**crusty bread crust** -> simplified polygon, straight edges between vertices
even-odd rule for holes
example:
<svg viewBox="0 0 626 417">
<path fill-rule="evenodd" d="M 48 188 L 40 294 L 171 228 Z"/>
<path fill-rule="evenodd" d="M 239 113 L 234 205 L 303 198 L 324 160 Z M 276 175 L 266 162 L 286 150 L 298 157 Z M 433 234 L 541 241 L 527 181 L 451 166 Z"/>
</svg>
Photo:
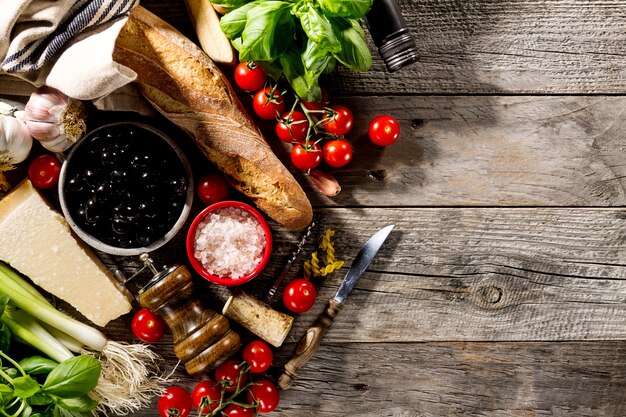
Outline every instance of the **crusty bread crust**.
<svg viewBox="0 0 626 417">
<path fill-rule="evenodd" d="M 228 81 L 206 54 L 192 42 L 168 24 L 139 5 L 131 13 L 128 21 L 118 37 L 113 56 L 115 61 L 137 72 L 139 89 L 158 111 L 189 134 L 204 153 L 225 175 L 234 187 L 252 199 L 260 209 L 277 222 L 291 229 L 302 229 L 312 221 L 312 207 L 301 187 L 275 155 L 256 126 L 245 112 Z"/>
</svg>

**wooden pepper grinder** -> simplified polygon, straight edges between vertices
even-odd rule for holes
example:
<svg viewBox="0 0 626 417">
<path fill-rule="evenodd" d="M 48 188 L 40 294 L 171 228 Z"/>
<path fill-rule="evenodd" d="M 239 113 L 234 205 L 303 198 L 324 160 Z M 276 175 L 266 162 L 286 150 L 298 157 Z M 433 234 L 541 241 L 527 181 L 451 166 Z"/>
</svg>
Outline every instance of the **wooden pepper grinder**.
<svg viewBox="0 0 626 417">
<path fill-rule="evenodd" d="M 208 372 L 222 363 L 239 349 L 241 343 L 239 335 L 231 329 L 227 318 L 203 306 L 199 299 L 193 297 L 194 288 L 189 269 L 183 265 L 176 265 L 159 272 L 155 270 L 149 259 L 143 259 L 156 275 L 139 291 L 137 298 L 140 305 L 157 313 L 166 321 L 173 335 L 174 350 L 175 356 L 183 362 L 188 373 L 192 375 Z"/>
</svg>

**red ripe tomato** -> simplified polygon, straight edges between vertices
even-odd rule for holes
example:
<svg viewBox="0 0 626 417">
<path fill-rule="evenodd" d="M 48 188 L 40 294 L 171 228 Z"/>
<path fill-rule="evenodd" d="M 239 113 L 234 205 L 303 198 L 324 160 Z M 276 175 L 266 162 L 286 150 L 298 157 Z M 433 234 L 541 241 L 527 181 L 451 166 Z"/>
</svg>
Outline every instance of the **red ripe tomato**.
<svg viewBox="0 0 626 417">
<path fill-rule="evenodd" d="M 283 98 L 280 91 L 276 90 L 272 93 L 272 89 L 269 87 L 265 87 L 257 92 L 254 97 L 253 104 L 253 108 L 256 114 L 263 119 L 269 120 L 274 119 L 283 112 L 285 106 Z"/>
<path fill-rule="evenodd" d="M 323 156 L 324 160 L 329 166 L 337 168 L 342 167 L 349 163 L 351 161 L 353 153 L 351 145 L 346 140 L 339 139 L 328 141 L 324 146 L 323 151 Z"/>
<path fill-rule="evenodd" d="M 222 415 L 225 417 L 253 417 L 256 415 L 256 411 L 255 407 L 245 408 L 239 405 L 235 404 L 231 404 L 222 410 Z"/>
<path fill-rule="evenodd" d="M 209 379 L 205 379 L 196 385 L 191 395 L 194 407 L 203 415 L 208 414 L 219 406 L 221 398 L 221 387 L 213 381 Z"/>
<path fill-rule="evenodd" d="M 286 308 L 295 313 L 303 313 L 309 310 L 315 302 L 317 294 L 314 285 L 309 280 L 302 278 L 297 278 L 288 283 L 283 292 L 283 302 Z"/>
<path fill-rule="evenodd" d="M 58 184 L 59 176 L 60 176 L 61 164 L 58 159 L 51 155 L 40 155 L 32 160 L 28 169 L 28 177 L 35 187 L 41 189 L 48 189 L 52 188 Z"/>
<path fill-rule="evenodd" d="M 166 330 L 167 325 L 161 317 L 147 308 L 141 308 L 134 316 L 131 323 L 131 328 L 135 336 L 142 341 L 148 343 L 153 343 L 161 340 Z"/>
<path fill-rule="evenodd" d="M 247 396 L 249 402 L 253 402 L 257 404 L 259 413 L 268 413 L 274 410 L 279 405 L 280 395 L 278 389 L 273 383 L 267 380 L 259 380 L 249 388 Z"/>
<path fill-rule="evenodd" d="M 230 187 L 223 175 L 219 173 L 211 173 L 202 177 L 199 181 L 197 187 L 197 195 L 204 204 L 209 205 L 227 199 L 230 193 Z"/>
<path fill-rule="evenodd" d="M 326 90 L 322 90 L 322 97 L 321 101 L 317 102 L 309 102 L 302 100 L 301 102 L 304 107 L 308 110 L 313 110 L 317 111 L 321 110 L 329 104 L 330 98 L 328 93 Z"/>
<path fill-rule="evenodd" d="M 295 110 L 291 113 L 284 113 L 280 118 L 276 125 L 276 134 L 280 140 L 288 143 L 295 142 L 304 142 L 309 128 L 309 122 L 304 113 Z"/>
<path fill-rule="evenodd" d="M 266 371 L 271 366 L 273 359 L 273 354 L 271 349 L 267 343 L 258 340 L 250 343 L 244 347 L 242 355 L 243 359 L 249 363 L 251 373 L 261 373 Z"/>
<path fill-rule="evenodd" d="M 322 158 L 321 153 L 321 148 L 316 144 L 312 145 L 308 150 L 301 144 L 295 144 L 291 151 L 291 159 L 294 166 L 301 170 L 305 170 L 312 169 L 318 166 Z"/>
<path fill-rule="evenodd" d="M 345 135 L 353 128 L 353 115 L 350 109 L 342 105 L 333 105 L 331 108 L 331 112 L 326 113 L 322 121 L 324 128 L 330 133 L 337 135 Z"/>
<path fill-rule="evenodd" d="M 368 136 L 373 143 L 379 146 L 388 146 L 394 143 L 398 138 L 400 134 L 400 126 L 397 120 L 391 116 L 387 115 L 383 115 L 374 118 L 370 124 L 368 130 Z"/>
<path fill-rule="evenodd" d="M 159 398 L 157 406 L 159 412 L 162 417 L 185 417 L 189 415 L 192 409 L 192 399 L 189 393 L 183 388 L 179 386 L 172 386 L 165 391 Z"/>
<path fill-rule="evenodd" d="M 224 387 L 227 392 L 235 392 L 237 389 L 237 385 L 243 386 L 247 380 L 247 374 L 241 372 L 240 363 L 232 358 L 217 367 L 215 371 L 215 378 L 217 382 L 226 381 Z"/>
<path fill-rule="evenodd" d="M 237 65 L 234 75 L 234 79 L 237 85 L 244 91 L 250 92 L 258 90 L 264 86 L 267 79 L 267 77 L 263 70 L 253 61 L 246 62 L 242 62 Z"/>
</svg>

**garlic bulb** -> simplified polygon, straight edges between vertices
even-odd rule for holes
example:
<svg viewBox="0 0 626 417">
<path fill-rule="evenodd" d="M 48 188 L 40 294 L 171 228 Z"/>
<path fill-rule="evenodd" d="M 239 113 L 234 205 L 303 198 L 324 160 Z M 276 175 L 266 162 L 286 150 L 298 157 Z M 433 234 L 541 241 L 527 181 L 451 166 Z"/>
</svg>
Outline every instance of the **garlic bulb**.
<svg viewBox="0 0 626 417">
<path fill-rule="evenodd" d="M 25 108 L 26 124 L 31 135 L 40 141 L 45 148 L 53 152 L 61 152 L 65 150 L 81 137 L 86 132 L 86 122 L 87 110 L 85 105 L 80 101 L 69 97 L 59 91 L 49 87 L 40 87 L 32 94 Z"/>
<path fill-rule="evenodd" d="M 13 164 L 19 163 L 23 161 L 27 158 L 32 146 L 32 138 L 25 124 L 14 117 L 4 115 L 0 115 L 0 172 L 8 170 L 13 168 Z"/>
</svg>

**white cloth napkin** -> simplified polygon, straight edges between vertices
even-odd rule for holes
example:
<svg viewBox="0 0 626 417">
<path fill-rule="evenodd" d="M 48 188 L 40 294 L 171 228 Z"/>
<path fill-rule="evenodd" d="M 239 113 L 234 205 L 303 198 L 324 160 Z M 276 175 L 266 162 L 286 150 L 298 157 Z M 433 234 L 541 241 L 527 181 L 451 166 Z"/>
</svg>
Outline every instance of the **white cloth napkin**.
<svg viewBox="0 0 626 417">
<path fill-rule="evenodd" d="M 120 87 L 132 82 L 137 76 L 133 71 L 114 62 L 111 58 L 116 39 L 127 18 L 127 13 L 137 4 L 137 0 L 3 0 L 0 15 L 0 72 L 19 77 L 36 85 L 49 85 L 72 97 L 82 100 L 93 100 L 107 95 Z"/>
</svg>

